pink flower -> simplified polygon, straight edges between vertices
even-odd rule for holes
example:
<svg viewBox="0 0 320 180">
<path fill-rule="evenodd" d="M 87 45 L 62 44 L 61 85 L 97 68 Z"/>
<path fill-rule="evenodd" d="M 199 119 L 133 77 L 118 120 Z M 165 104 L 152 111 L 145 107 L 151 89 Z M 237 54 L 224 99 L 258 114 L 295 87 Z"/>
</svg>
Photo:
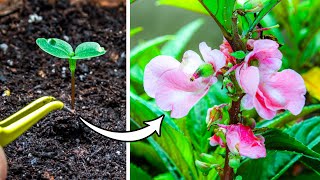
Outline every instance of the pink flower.
<svg viewBox="0 0 320 180">
<path fill-rule="evenodd" d="M 217 81 L 217 77 L 213 76 L 205 78 L 200 77 L 191 82 L 190 79 L 199 66 L 205 63 L 210 63 L 213 67 L 215 74 L 226 64 L 226 57 L 219 50 L 211 50 L 206 43 L 203 42 L 199 44 L 199 48 L 205 62 L 200 57 L 198 54 L 190 50 L 185 52 L 181 63 L 175 59 L 169 56 L 158 56 L 152 59 L 146 66 L 144 74 L 144 89 L 149 96 L 156 99 L 156 103 L 163 111 L 172 111 L 171 116 L 175 118 L 181 118 L 188 114 L 190 110 L 208 91 L 211 85 Z"/>
<path fill-rule="evenodd" d="M 210 139 L 210 145 L 213 146 L 219 145 L 224 148 L 225 146 L 225 144 L 221 138 L 215 134 L 216 135 L 213 135 Z"/>
<path fill-rule="evenodd" d="M 266 157 L 266 149 L 264 143 L 264 139 L 261 135 L 255 136 L 254 134 L 250 128 L 250 127 L 242 125 L 243 124 L 239 124 L 235 125 L 220 125 L 220 128 L 224 129 L 226 138 L 226 142 L 229 149 L 231 153 L 236 154 L 254 159 L 265 157 Z M 221 146 L 221 141 L 222 141 L 220 137 L 214 135 L 210 140 L 210 144 L 212 145 L 216 145 L 220 144 Z"/>
<path fill-rule="evenodd" d="M 233 51 L 231 46 L 228 41 L 227 41 L 224 37 L 223 42 L 220 46 L 220 50 L 227 58 L 227 63 L 229 63 L 236 64 L 236 60 L 235 57 L 234 57 L 229 54 L 233 52 Z"/>
<path fill-rule="evenodd" d="M 246 56 L 244 64 L 240 66 L 236 69 L 236 76 L 239 84 L 246 94 L 242 100 L 242 104 L 245 109 L 255 108 L 260 116 L 265 119 L 272 119 L 276 114 L 278 110 L 285 109 L 289 110 L 292 114 L 296 115 L 300 113 L 305 103 L 305 96 L 306 90 L 304 82 L 301 76 L 293 70 L 284 70 L 281 72 L 277 72 L 281 66 L 281 52 L 277 48 L 278 46 L 276 42 L 269 40 L 258 40 L 254 41 L 254 49 Z M 255 60 L 258 60 L 258 67 L 250 66 L 251 61 Z"/>
<path fill-rule="evenodd" d="M 282 60 L 282 54 L 279 50 L 278 48 L 279 46 L 277 42 L 267 39 L 264 39 L 260 40 L 248 40 L 247 45 L 252 47 L 253 44 L 253 51 L 250 52 L 245 58 L 245 62 L 249 65 L 251 65 L 255 60 L 258 62 L 259 70 L 263 73 L 267 73 L 274 72 L 278 71 L 281 67 L 282 63 L 281 58 Z"/>
</svg>

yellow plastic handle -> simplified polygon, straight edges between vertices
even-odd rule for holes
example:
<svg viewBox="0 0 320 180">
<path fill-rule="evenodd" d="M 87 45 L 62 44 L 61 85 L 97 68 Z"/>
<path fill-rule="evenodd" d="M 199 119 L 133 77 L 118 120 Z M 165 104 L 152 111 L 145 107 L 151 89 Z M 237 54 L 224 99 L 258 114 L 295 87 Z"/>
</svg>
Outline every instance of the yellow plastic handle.
<svg viewBox="0 0 320 180">
<path fill-rule="evenodd" d="M 62 109 L 65 105 L 60 101 L 55 100 L 55 98 L 50 96 L 46 96 L 36 100 L 28 105 L 27 106 L 16 113 L 12 115 L 6 119 L 0 122 L 0 144 L 1 146 L 5 146 L 13 141 L 30 128 L 45 116 L 51 112 L 55 110 Z"/>
</svg>

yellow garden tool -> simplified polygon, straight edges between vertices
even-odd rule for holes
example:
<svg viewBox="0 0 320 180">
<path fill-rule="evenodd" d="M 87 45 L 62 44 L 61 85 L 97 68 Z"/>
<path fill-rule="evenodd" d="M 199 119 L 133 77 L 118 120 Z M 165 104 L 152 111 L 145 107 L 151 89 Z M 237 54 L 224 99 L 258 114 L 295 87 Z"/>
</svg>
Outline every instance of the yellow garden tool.
<svg viewBox="0 0 320 180">
<path fill-rule="evenodd" d="M 13 141 L 34 125 L 36 123 L 45 116 L 51 112 L 55 110 L 64 109 L 68 111 L 71 111 L 67 108 L 63 106 L 65 105 L 60 101 L 56 100 L 54 97 L 50 96 L 46 96 L 38 99 L 34 101 L 19 111 L 2 121 L 0 121 L 0 146 L 5 146 Z"/>
</svg>

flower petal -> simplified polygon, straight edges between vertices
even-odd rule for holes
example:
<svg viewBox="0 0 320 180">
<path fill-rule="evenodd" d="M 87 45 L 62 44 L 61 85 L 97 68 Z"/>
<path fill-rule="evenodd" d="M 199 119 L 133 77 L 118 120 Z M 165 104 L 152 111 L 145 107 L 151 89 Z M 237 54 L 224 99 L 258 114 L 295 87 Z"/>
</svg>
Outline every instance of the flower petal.
<svg viewBox="0 0 320 180">
<path fill-rule="evenodd" d="M 250 67 L 244 68 L 243 67 L 240 71 L 240 85 L 246 93 L 252 96 L 256 96 L 255 95 L 257 91 L 260 80 L 259 74 L 259 70 L 257 67 L 251 66 Z"/>
<path fill-rule="evenodd" d="M 253 102 L 253 97 L 248 94 L 247 94 L 244 96 L 243 97 L 241 101 L 241 105 L 242 103 L 243 108 L 248 109 L 252 109 L 254 107 Z"/>
<path fill-rule="evenodd" d="M 199 44 L 199 48 L 204 60 L 209 63 L 213 65 L 215 72 L 219 71 L 220 69 L 226 65 L 226 56 L 220 51 L 216 49 L 212 50 L 211 49 L 205 42 L 203 42 Z"/>
<path fill-rule="evenodd" d="M 282 72 L 278 72 L 264 78 L 265 83 L 261 86 L 261 90 L 262 90 L 267 100 L 266 105 L 271 109 L 275 110 L 284 109 L 288 109 L 292 114 L 296 115 L 300 113 L 305 103 L 305 99 L 304 95 L 306 94 L 306 90 L 303 78 L 299 74 L 292 70 L 288 69 L 289 70 L 283 70 Z"/>
<path fill-rule="evenodd" d="M 215 146 L 220 145 L 221 147 L 225 147 L 225 145 L 223 141 L 219 136 L 215 135 L 213 135 L 210 139 L 210 144 L 211 146 Z"/>
<path fill-rule="evenodd" d="M 272 73 L 278 71 L 281 67 L 282 63 L 281 58 L 282 60 L 282 54 L 279 50 L 278 48 L 279 46 L 277 42 L 270 40 L 266 39 L 264 40 L 255 40 L 253 43 L 254 47 L 253 51 L 252 51 L 246 56 L 245 61 L 246 62 L 250 64 L 250 61 L 255 59 L 259 61 L 259 70 L 261 71 L 265 71 L 265 73 L 269 73 L 270 72 Z"/>
<path fill-rule="evenodd" d="M 166 72 L 175 69 L 177 69 L 180 65 L 179 61 L 169 56 L 158 56 L 154 58 L 146 65 L 144 73 L 144 88 L 146 93 L 151 97 L 155 97 L 156 89 L 157 91 L 158 86 L 157 82 L 162 75 Z"/>
<path fill-rule="evenodd" d="M 183 72 L 187 75 L 191 77 L 193 73 L 197 70 L 200 65 L 204 63 L 204 61 L 202 61 L 199 55 L 195 52 L 191 50 L 189 50 L 184 53 L 182 61 L 180 67 Z"/>
<path fill-rule="evenodd" d="M 274 110 L 269 109 L 265 103 L 266 99 L 261 91 L 260 92 L 259 88 L 256 94 L 254 99 L 253 97 L 253 104 L 256 109 L 256 110 L 260 117 L 261 117 L 268 120 L 272 119 L 276 115 L 276 111 Z"/>
<path fill-rule="evenodd" d="M 157 105 L 162 109 L 166 111 L 172 110 L 171 117 L 178 118 L 184 117 L 190 110 L 208 91 L 211 84 L 203 83 L 202 78 L 196 79 L 195 81 L 191 82 L 186 74 L 179 69 L 175 70 L 169 71 L 162 75 L 160 80 L 156 83 L 158 83 L 157 91 L 155 96 Z"/>
</svg>

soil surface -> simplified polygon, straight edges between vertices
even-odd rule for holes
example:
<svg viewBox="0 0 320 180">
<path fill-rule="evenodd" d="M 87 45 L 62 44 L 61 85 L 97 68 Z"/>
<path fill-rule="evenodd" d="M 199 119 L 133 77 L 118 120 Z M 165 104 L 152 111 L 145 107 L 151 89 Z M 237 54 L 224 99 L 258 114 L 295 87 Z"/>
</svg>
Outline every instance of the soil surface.
<svg viewBox="0 0 320 180">
<path fill-rule="evenodd" d="M 126 102 L 125 41 L 125 7 L 121 6 L 117 8 L 110 9 L 88 5 L 71 6 L 67 1 L 58 1 L 54 4 L 50 4 L 46 1 L 38 0 L 26 1 L 20 9 L 8 15 L 0 17 L 0 95 L 10 89 L 10 96 L 0 96 L 0 119 L 4 119 L 39 97 L 50 95 L 64 102 L 66 106 L 70 108 L 71 80 L 67 60 L 58 59 L 47 54 L 38 48 L 35 42 L 36 38 L 43 37 L 47 38 L 54 37 L 66 40 L 74 47 L 84 41 L 96 41 L 107 50 L 106 54 L 100 57 L 89 60 L 81 60 L 77 62 L 76 77 L 76 116 L 62 110 L 51 113 L 31 128 L 23 135 L 6 147 L 4 149 L 8 157 L 9 169 L 8 179 L 126 179 L 126 148 L 125 143 L 115 141 L 102 136 L 89 129 L 79 120 L 79 116 L 102 128 L 114 131 L 125 131 Z M 29 15 L 38 16 L 37 18 L 33 18 Z"/>
</svg>

